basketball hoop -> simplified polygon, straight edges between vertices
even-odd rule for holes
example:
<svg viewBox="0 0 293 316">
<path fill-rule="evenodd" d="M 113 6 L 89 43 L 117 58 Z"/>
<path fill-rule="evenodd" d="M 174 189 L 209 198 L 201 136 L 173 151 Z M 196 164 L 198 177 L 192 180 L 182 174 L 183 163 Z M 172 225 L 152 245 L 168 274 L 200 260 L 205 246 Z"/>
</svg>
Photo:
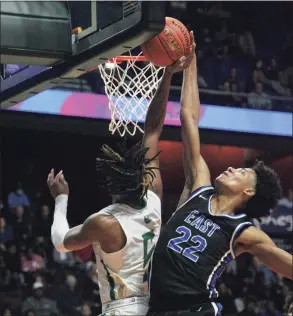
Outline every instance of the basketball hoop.
<svg viewBox="0 0 293 316">
<path fill-rule="evenodd" d="M 158 67 L 149 62 L 145 56 L 141 53 L 137 56 L 132 56 L 130 52 L 128 56 L 118 56 L 108 61 L 104 64 L 98 66 L 100 73 L 105 85 L 105 91 L 109 100 L 109 108 L 111 112 L 111 121 L 109 127 L 109 131 L 113 134 L 117 131 L 121 137 L 127 133 L 133 136 L 137 129 L 143 133 L 143 129 L 138 124 L 144 121 L 147 110 L 155 94 L 164 73 L 164 67 Z M 145 61 L 146 64 L 140 63 Z"/>
</svg>

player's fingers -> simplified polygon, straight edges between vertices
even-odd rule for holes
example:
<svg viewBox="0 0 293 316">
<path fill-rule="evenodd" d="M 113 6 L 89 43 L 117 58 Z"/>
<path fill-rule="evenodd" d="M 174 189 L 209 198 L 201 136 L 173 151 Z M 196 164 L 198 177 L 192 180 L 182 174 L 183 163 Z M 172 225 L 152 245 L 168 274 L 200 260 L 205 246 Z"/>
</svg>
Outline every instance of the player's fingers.
<svg viewBox="0 0 293 316">
<path fill-rule="evenodd" d="M 54 168 L 52 168 L 50 172 L 50 176 L 54 178 Z"/>
<path fill-rule="evenodd" d="M 63 174 L 60 175 L 60 180 L 63 184 L 67 184 L 67 183 Z"/>
<path fill-rule="evenodd" d="M 183 56 L 175 63 L 179 65 L 185 62 L 186 58 L 187 57 Z"/>
<path fill-rule="evenodd" d="M 49 173 L 47 180 L 47 184 L 48 186 L 52 186 L 54 182 L 54 179 L 52 178 L 50 174 Z"/>
<path fill-rule="evenodd" d="M 56 175 L 55 180 L 55 182 L 59 182 L 60 180 L 61 174 L 62 176 L 63 171 L 62 170 Z"/>
<path fill-rule="evenodd" d="M 190 46 L 193 46 L 194 42 L 194 38 L 193 31 L 191 31 L 190 34 Z"/>
</svg>

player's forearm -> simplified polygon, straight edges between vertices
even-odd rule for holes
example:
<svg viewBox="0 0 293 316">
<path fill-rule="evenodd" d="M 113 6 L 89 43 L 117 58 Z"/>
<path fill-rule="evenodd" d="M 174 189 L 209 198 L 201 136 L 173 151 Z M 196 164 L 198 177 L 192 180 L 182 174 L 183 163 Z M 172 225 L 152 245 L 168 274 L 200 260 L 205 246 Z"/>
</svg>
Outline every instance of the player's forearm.
<svg viewBox="0 0 293 316">
<path fill-rule="evenodd" d="M 170 85 L 171 85 L 172 73 L 166 69 L 164 75 L 157 91 L 150 105 L 146 116 L 145 127 L 145 133 L 152 133 L 156 132 L 160 133 L 163 127 L 166 113 L 166 109 L 168 100 Z"/>
<path fill-rule="evenodd" d="M 68 222 L 66 217 L 67 215 L 67 210 L 68 196 L 64 194 L 57 196 L 55 200 L 54 220 L 51 229 L 51 236 L 52 242 L 56 250 L 60 252 L 66 252 L 70 251 L 68 250 L 64 247 L 64 241 L 65 237 L 69 230 L 69 227 Z"/>
<path fill-rule="evenodd" d="M 261 261 L 269 268 L 275 272 L 280 274 L 288 278 L 289 279 L 293 280 L 293 259 L 292 255 L 291 255 L 285 251 L 275 246 L 267 245 L 265 247 L 261 247 L 255 254 L 258 258 Z"/>
<path fill-rule="evenodd" d="M 184 148 L 184 154 L 183 161 L 186 181 L 186 185 L 190 188 L 193 187 L 197 175 L 196 171 L 200 157 L 200 143 L 198 127 L 198 122 L 199 116 L 200 106 L 197 83 L 197 77 L 196 60 L 195 56 L 192 62 L 188 69 L 185 70 L 184 74 L 181 98 L 181 109 L 180 113 L 181 125 L 181 133 L 182 141 Z"/>
<path fill-rule="evenodd" d="M 198 88 L 197 77 L 197 70 L 196 59 L 195 56 L 190 66 L 184 71 L 183 78 L 183 82 L 181 98 L 181 115 L 192 115 L 197 121 L 199 116 L 200 110 L 200 104 Z"/>
</svg>

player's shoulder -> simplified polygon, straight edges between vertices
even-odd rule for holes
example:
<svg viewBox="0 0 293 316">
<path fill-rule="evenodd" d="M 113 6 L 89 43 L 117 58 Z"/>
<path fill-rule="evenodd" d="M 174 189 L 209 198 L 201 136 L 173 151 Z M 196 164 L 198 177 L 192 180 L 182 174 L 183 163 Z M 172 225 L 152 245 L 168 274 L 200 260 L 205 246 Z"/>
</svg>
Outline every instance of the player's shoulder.
<svg viewBox="0 0 293 316">
<path fill-rule="evenodd" d="M 216 193 L 215 189 L 213 186 L 209 185 L 205 186 L 202 186 L 197 188 L 197 189 L 190 193 L 190 194 L 184 203 L 185 204 L 187 204 L 189 201 L 196 200 L 208 203 L 211 196 Z"/>
<path fill-rule="evenodd" d="M 154 203 L 158 205 L 161 205 L 161 201 L 160 197 L 152 190 L 150 188 L 147 192 L 146 197 L 145 196 L 147 203 Z"/>
<path fill-rule="evenodd" d="M 101 235 L 105 234 L 109 236 L 110 232 L 114 232 L 119 231 L 120 227 L 120 224 L 116 217 L 109 213 L 103 212 L 99 212 L 95 213 L 88 217 L 83 224 L 87 230 L 91 231 L 95 231 L 97 234 Z"/>
<path fill-rule="evenodd" d="M 204 197 L 208 197 L 214 194 L 215 192 L 215 188 L 211 185 L 205 185 L 207 186 L 202 186 L 197 188 L 192 192 L 190 194 L 188 198 L 188 199 L 196 197 L 200 198 Z"/>
</svg>

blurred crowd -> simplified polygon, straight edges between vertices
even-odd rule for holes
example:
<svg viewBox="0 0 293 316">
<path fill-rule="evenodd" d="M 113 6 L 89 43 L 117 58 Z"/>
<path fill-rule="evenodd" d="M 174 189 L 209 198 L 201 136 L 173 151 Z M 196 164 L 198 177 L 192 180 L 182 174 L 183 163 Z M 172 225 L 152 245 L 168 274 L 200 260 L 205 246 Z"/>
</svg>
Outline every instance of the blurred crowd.
<svg viewBox="0 0 293 316">
<path fill-rule="evenodd" d="M 246 108 L 281 111 L 292 111 L 293 81 L 293 38 L 292 33 L 288 26 L 290 22 L 290 3 L 283 3 L 282 7 L 276 3 L 271 3 L 264 8 L 264 3 L 247 2 L 242 4 L 227 2 L 199 2 L 171 1 L 169 5 L 167 15 L 180 19 L 190 29 L 194 30 L 197 46 L 198 70 L 199 68 L 198 83 L 201 90 L 201 99 L 203 103 Z M 76 89 L 82 91 L 91 91 L 97 93 L 104 93 L 104 85 L 97 70 L 80 79 L 76 79 L 76 83 L 62 88 Z M 23 69 L 25 65 L 6 65 L 6 77 Z M 177 75 L 174 79 L 173 85 L 180 87 L 181 83 L 181 76 Z M 176 88 L 171 93 L 171 97 L 178 98 L 178 92 Z M 271 23 L 273 18 L 276 23 Z"/>
<path fill-rule="evenodd" d="M 42 316 L 57 315 L 84 316 L 97 315 L 100 311 L 100 306 L 99 290 L 92 249 L 88 248 L 71 253 L 58 253 L 51 244 L 50 234 L 52 219 L 52 210 L 47 204 L 37 205 L 27 195 L 19 183 L 14 191 L 9 193 L 6 204 L 0 202 L 0 294 L 0 307 L 1 315 L 9 316 L 13 315 Z"/>
<path fill-rule="evenodd" d="M 247 2 L 235 3 L 218 1 L 217 3 L 208 2 L 204 4 L 196 2 L 172 2 L 170 12 L 175 17 L 179 19 L 195 32 L 197 47 L 198 70 L 199 68 L 198 81 L 199 87 L 202 88 L 201 101 L 205 103 L 248 108 L 283 111 L 292 111 L 293 81 L 293 38 L 292 33 L 285 21 L 290 19 L 290 14 L 284 12 L 287 8 L 277 7 L 277 3 L 264 7 L 263 3 Z M 221 95 L 212 94 L 205 89 L 219 90 Z M 289 4 L 288 10 L 292 9 Z M 271 24 L 273 19 L 275 23 Z"/>
<path fill-rule="evenodd" d="M 59 253 L 55 251 L 50 239 L 50 231 L 52 220 L 52 208 L 49 204 L 39 203 L 33 198 L 36 194 L 28 196 L 25 189 L 19 182 L 13 191 L 9 193 L 4 202 L 0 202 L 0 311 L 2 316 L 20 315 L 33 316 L 51 316 L 55 315 L 82 316 L 98 315 L 101 310 L 101 305 L 99 294 L 98 278 L 95 267 L 95 261 L 91 247 L 71 253 Z M 218 282 L 219 301 L 224 305 L 224 315 L 263 316 L 281 316 L 292 300 L 292 282 L 274 274 L 259 262 L 249 256 L 244 255 L 231 264 Z M 292 207 L 292 194 L 283 198 L 280 203 Z"/>
</svg>

